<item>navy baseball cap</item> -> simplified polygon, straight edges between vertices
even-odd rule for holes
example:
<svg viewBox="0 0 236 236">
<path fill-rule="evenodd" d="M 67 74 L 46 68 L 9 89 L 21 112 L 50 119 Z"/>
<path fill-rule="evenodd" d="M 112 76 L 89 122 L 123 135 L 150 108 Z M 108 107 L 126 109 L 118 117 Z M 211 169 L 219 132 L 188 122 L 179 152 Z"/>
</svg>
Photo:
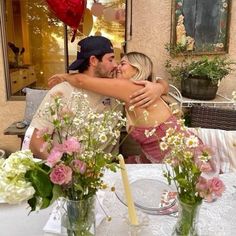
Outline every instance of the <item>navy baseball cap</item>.
<svg viewBox="0 0 236 236">
<path fill-rule="evenodd" d="M 87 37 L 78 42 L 77 51 L 77 59 L 69 66 L 69 70 L 78 70 L 79 66 L 87 59 L 91 56 L 93 55 L 97 56 L 108 53 L 114 53 L 113 46 L 110 40 L 102 36 L 91 36 Z"/>
</svg>

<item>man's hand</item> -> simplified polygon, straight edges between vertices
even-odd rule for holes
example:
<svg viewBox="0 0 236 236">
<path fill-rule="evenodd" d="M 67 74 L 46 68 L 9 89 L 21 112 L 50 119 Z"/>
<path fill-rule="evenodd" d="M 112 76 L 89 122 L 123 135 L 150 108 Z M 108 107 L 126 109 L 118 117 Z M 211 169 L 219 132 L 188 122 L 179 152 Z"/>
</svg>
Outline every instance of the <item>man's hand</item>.
<svg viewBox="0 0 236 236">
<path fill-rule="evenodd" d="M 143 80 L 145 81 L 132 81 L 136 84 L 142 85 L 145 87 L 135 92 L 131 95 L 131 98 L 130 103 L 136 107 L 146 108 L 147 107 L 151 105 L 155 100 L 160 98 L 160 97 L 168 92 L 169 86 L 167 82 L 163 80 L 161 80 L 156 83 L 150 82 L 151 81 L 147 81 Z"/>
<path fill-rule="evenodd" d="M 56 74 L 52 76 L 48 79 L 48 87 L 51 88 L 60 83 L 65 81 L 67 76 L 69 75 L 67 74 Z"/>
</svg>

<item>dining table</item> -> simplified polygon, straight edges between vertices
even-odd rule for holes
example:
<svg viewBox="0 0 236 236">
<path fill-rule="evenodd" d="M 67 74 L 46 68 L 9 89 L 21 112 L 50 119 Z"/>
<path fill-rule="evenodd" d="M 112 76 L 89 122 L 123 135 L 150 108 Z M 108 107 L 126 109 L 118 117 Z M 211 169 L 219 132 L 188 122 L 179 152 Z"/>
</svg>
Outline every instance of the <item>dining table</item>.
<svg viewBox="0 0 236 236">
<path fill-rule="evenodd" d="M 125 201 L 122 196 L 123 192 L 123 188 L 120 171 L 114 172 L 106 170 L 104 176 L 104 182 L 110 187 L 102 191 L 102 197 L 99 201 L 100 206 L 105 213 L 103 218 L 96 227 L 96 236 L 127 236 L 131 235 L 140 236 L 167 236 L 172 234 L 175 225 L 177 221 L 178 214 L 157 214 L 145 211 L 136 204 L 136 210 L 139 221 L 139 226 L 130 226 L 128 218 L 128 210 Z M 203 201 L 200 210 L 197 223 L 198 232 L 200 236 L 227 236 L 236 235 L 236 172 L 231 172 L 218 175 L 227 187 L 221 197 L 212 202 Z M 52 212 L 55 207 L 51 206 L 42 210 L 31 212 L 29 207 L 26 202 L 16 205 L 12 205 L 2 202 L 0 204 L 0 236 L 43 236 L 64 235 L 53 232 L 49 232 L 43 228 L 51 216 L 52 219 Z M 126 165 L 130 186 L 134 183 L 140 180 L 149 180 L 161 182 L 167 185 L 167 182 L 163 175 L 163 171 L 166 165 L 158 164 L 128 164 Z M 153 202 L 152 196 L 148 195 L 148 190 L 155 186 L 144 186 L 147 190 L 142 197 L 147 201 L 147 197 Z M 105 218 L 105 215 L 110 216 Z"/>
</svg>

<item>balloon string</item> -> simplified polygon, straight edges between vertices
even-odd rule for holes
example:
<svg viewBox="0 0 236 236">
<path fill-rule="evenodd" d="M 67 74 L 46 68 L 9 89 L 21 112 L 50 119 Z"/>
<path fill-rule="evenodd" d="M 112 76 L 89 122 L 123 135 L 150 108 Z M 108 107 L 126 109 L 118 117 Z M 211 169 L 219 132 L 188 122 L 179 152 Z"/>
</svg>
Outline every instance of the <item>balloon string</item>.
<svg viewBox="0 0 236 236">
<path fill-rule="evenodd" d="M 77 29 L 73 29 L 72 34 L 71 43 L 74 42 L 76 35 L 76 33 Z"/>
</svg>

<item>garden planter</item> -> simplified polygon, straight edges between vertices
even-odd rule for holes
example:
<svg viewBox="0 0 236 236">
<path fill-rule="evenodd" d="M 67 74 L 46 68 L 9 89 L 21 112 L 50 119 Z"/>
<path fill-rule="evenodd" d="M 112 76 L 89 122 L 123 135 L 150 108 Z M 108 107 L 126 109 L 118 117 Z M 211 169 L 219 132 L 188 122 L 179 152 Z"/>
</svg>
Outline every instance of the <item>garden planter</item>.
<svg viewBox="0 0 236 236">
<path fill-rule="evenodd" d="M 189 77 L 189 78 L 181 80 L 181 92 L 182 96 L 189 98 L 201 100 L 211 100 L 215 98 L 218 89 L 218 85 L 216 84 L 212 84 L 211 80 L 210 80 L 205 77 Z"/>
</svg>

